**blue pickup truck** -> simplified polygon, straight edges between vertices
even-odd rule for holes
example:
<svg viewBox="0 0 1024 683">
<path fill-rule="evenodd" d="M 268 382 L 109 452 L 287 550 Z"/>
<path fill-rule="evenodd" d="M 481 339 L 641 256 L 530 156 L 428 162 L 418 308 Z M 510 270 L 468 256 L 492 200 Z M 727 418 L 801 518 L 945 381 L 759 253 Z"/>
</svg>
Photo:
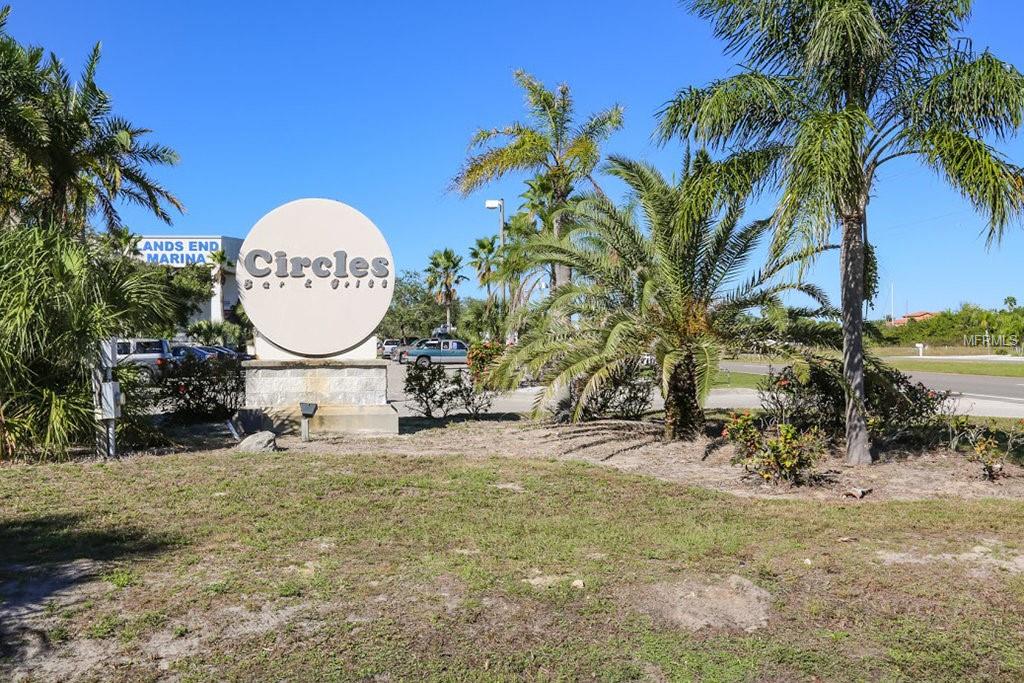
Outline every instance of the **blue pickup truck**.
<svg viewBox="0 0 1024 683">
<path fill-rule="evenodd" d="M 468 345 L 464 342 L 456 339 L 431 339 L 419 342 L 415 347 L 408 350 L 405 355 L 405 361 L 422 367 L 426 367 L 432 364 L 467 364 Z"/>
</svg>

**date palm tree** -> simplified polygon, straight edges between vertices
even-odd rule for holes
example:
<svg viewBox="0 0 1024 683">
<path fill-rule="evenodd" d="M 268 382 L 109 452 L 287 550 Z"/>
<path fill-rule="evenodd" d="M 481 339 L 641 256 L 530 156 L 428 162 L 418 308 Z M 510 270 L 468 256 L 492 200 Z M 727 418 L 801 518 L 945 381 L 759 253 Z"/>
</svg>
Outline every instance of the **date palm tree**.
<svg viewBox="0 0 1024 683">
<path fill-rule="evenodd" d="M 471 139 L 470 150 L 481 150 L 470 156 L 452 183 L 453 187 L 464 196 L 511 172 L 522 171 L 538 176 L 549 189 L 553 202 L 558 206 L 564 205 L 582 181 L 597 187 L 593 174 L 601 159 L 600 144 L 622 126 L 622 108 L 616 105 L 592 115 L 582 122 L 576 123 L 574 104 L 568 85 L 562 84 L 552 91 L 525 71 L 519 70 L 513 75 L 525 93 L 528 116 L 527 122 L 516 122 L 501 128 L 481 129 Z M 562 267 L 555 272 L 553 288 L 569 281 L 569 273 Z M 553 218 L 553 231 L 557 237 L 562 234 L 560 213 Z"/>
<path fill-rule="evenodd" d="M 685 88 L 660 112 L 660 136 L 665 140 L 678 136 L 724 150 L 756 151 L 770 158 L 780 197 L 775 222 L 781 228 L 800 223 L 823 241 L 836 229 L 841 236 L 841 276 L 844 379 L 848 393 L 846 420 L 847 463 L 869 463 L 872 457 L 864 410 L 863 310 L 868 207 L 881 167 L 898 158 L 914 157 L 938 174 L 987 218 L 989 242 L 998 242 L 1006 226 L 1024 211 L 1024 173 L 992 146 L 1016 133 L 1024 120 L 1024 78 L 1017 69 L 988 52 L 975 53 L 968 42 L 956 39 L 971 10 L 969 0 L 688 0 L 692 11 L 711 22 L 716 36 L 725 40 L 727 53 L 745 58 L 744 71 L 701 88 Z"/>
<path fill-rule="evenodd" d="M 578 420 L 589 401 L 606 383 L 642 364 L 654 365 L 665 401 L 665 440 L 695 437 L 704 430 L 703 401 L 714 380 L 721 349 L 760 336 L 747 334 L 751 326 L 763 333 L 772 318 L 744 315 L 754 309 L 780 309 L 780 295 L 789 290 L 803 291 L 823 306 L 828 303 L 817 287 L 779 278 L 783 270 L 809 256 L 813 248 L 791 250 L 784 239 L 772 240 L 764 265 L 747 276 L 748 264 L 772 230 L 769 219 L 741 225 L 742 213 L 750 188 L 743 165 L 757 161 L 749 158 L 727 163 L 714 163 L 706 152 L 687 156 L 681 181 L 670 183 L 652 165 L 612 156 L 607 171 L 628 185 L 631 202 L 620 207 L 603 195 L 590 195 L 576 207 L 573 233 L 564 241 L 545 234 L 530 242 L 533 260 L 571 266 L 578 277 L 533 309 L 534 320 L 516 346 L 510 348 L 499 361 L 490 380 L 498 387 L 516 386 L 526 376 L 540 376 L 550 398 L 568 386 L 582 386 L 573 413 Z"/>
<path fill-rule="evenodd" d="M 492 302 L 492 284 L 500 256 L 496 236 L 490 236 L 477 239 L 474 245 L 469 252 L 470 258 L 468 265 L 475 269 L 479 284 L 486 288 L 488 303 Z"/>
<path fill-rule="evenodd" d="M 462 258 L 452 250 L 448 248 L 431 253 L 426 271 L 426 281 L 428 287 L 434 295 L 437 302 L 445 307 L 446 315 L 446 328 L 451 330 L 451 307 L 457 297 L 456 287 L 469 279 L 460 273 L 462 266 Z"/>
</svg>

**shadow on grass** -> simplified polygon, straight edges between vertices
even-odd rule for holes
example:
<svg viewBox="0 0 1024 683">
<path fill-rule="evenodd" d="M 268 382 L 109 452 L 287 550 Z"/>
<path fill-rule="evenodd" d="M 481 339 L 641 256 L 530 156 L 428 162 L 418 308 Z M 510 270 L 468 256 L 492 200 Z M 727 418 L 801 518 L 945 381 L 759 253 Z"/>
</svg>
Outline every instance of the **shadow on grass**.
<svg viewBox="0 0 1024 683">
<path fill-rule="evenodd" d="M 413 434 L 421 431 L 446 427 L 453 424 L 467 423 L 492 423 L 521 421 L 525 419 L 521 415 L 513 413 L 499 413 L 483 414 L 478 417 L 474 417 L 468 414 L 460 413 L 441 418 L 429 418 L 417 416 L 399 416 L 399 434 Z"/>
<path fill-rule="evenodd" d="M 96 527 L 83 514 L 52 514 L 0 521 L 0 664 L 20 659 L 28 649 L 47 649 L 51 646 L 46 630 L 39 626 L 50 605 L 65 609 L 85 600 L 86 596 L 78 587 L 99 577 L 107 568 L 106 563 L 156 554 L 182 542 L 179 538 L 134 526 Z"/>
</svg>

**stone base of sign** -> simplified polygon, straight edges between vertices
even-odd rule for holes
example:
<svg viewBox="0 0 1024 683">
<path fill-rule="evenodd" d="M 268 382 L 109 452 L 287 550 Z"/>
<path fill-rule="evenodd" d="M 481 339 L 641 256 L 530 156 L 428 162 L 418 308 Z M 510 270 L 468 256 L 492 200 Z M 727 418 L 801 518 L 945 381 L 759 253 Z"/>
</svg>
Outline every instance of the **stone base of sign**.
<svg viewBox="0 0 1024 683">
<path fill-rule="evenodd" d="M 279 433 L 298 431 L 301 420 L 299 402 L 318 403 L 317 414 L 309 421 L 312 435 L 321 434 L 358 432 L 369 433 L 398 433 L 398 413 L 387 401 L 387 362 L 382 360 L 336 359 L 297 359 L 293 360 L 256 360 L 243 362 L 246 379 L 246 401 L 240 416 L 246 425 L 258 424 Z"/>
</svg>

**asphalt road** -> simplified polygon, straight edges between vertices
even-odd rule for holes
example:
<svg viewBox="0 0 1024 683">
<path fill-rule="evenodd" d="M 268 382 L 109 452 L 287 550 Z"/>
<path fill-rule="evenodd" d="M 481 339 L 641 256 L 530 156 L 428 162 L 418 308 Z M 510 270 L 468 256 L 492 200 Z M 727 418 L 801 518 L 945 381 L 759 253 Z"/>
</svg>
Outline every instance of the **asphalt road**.
<svg viewBox="0 0 1024 683">
<path fill-rule="evenodd" d="M 938 373 L 919 371 L 906 371 L 909 376 L 931 388 L 940 391 L 950 391 L 958 395 L 960 410 L 970 414 L 997 417 L 1024 417 L 1024 378 Z M 770 366 L 766 364 L 726 361 L 721 364 L 723 369 L 754 374 L 766 374 Z"/>
</svg>

